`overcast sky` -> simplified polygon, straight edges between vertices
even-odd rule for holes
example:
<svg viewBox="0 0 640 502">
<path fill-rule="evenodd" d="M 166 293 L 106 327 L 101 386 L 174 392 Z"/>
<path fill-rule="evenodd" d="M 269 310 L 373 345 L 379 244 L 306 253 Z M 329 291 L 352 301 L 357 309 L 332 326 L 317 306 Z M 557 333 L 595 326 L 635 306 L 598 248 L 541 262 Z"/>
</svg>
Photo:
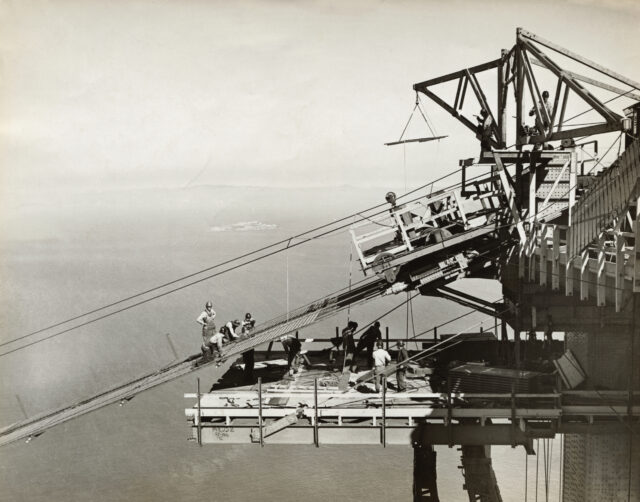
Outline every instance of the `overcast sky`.
<svg viewBox="0 0 640 502">
<path fill-rule="evenodd" d="M 521 26 L 640 81 L 639 35 L 640 1 L 507 2 L 497 1 L 406 2 L 356 1 L 314 2 L 96 1 L 1 1 L 0 164 L 4 192 L 68 186 L 87 187 L 183 186 L 190 184 L 273 185 L 285 186 L 359 184 L 385 186 L 406 172 L 411 185 L 456 167 L 457 159 L 477 154 L 477 142 L 447 114 L 427 103 L 427 111 L 440 132 L 451 136 L 439 143 L 390 148 L 382 143 L 398 138 L 413 105 L 412 83 L 493 59 L 515 43 L 515 27 Z M 427 133 L 417 127 L 412 136 Z"/>
</svg>

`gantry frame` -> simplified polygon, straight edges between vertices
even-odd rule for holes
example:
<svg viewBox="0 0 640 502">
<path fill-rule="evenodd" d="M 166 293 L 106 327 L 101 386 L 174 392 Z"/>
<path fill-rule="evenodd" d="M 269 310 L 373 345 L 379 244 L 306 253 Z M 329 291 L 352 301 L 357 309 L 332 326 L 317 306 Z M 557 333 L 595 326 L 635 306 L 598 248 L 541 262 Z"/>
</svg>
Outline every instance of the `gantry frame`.
<svg viewBox="0 0 640 502">
<path fill-rule="evenodd" d="M 590 135 L 629 130 L 631 125 L 630 121 L 613 110 L 590 92 L 582 83 L 587 83 L 640 102 L 640 94 L 633 91 L 640 90 L 639 83 L 528 31 L 518 27 L 516 37 L 516 44 L 509 50 L 503 50 L 500 58 L 415 84 L 412 89 L 422 93 L 447 111 L 469 129 L 477 135 L 477 126 L 462 110 L 469 86 L 480 106 L 492 119 L 490 143 L 493 149 L 506 149 L 507 134 L 507 100 L 509 89 L 513 87 L 516 105 L 516 146 L 533 145 L 555 140 L 572 139 Z M 601 121 L 594 124 L 567 129 L 566 104 L 571 94 L 578 97 L 592 110 L 599 114 Z M 630 87 L 626 90 L 562 68 L 540 48 L 542 46 Z M 542 94 L 532 65 L 547 68 L 556 78 L 556 87 L 551 113 L 542 104 Z M 497 73 L 497 103 L 492 107 L 478 79 L 478 74 L 495 69 Z M 522 129 L 524 100 L 529 96 L 534 104 L 537 133 L 528 134 Z M 448 102 L 437 94 L 436 85 L 457 81 L 457 89 L 453 103 Z"/>
</svg>

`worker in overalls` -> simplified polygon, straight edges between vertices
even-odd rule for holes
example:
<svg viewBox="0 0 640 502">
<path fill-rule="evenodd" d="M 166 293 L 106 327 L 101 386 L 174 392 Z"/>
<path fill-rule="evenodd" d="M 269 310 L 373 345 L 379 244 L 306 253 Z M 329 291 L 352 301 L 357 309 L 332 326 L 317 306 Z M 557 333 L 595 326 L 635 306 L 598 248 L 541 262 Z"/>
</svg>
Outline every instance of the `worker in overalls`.
<svg viewBox="0 0 640 502">
<path fill-rule="evenodd" d="M 202 342 L 203 353 L 208 344 L 211 338 L 216 332 L 216 327 L 214 321 L 216 314 L 212 307 L 212 302 L 208 301 L 205 306 L 205 310 L 200 314 L 196 320 L 197 323 L 202 326 Z"/>
<path fill-rule="evenodd" d="M 397 392 L 403 392 L 407 390 L 406 382 L 407 364 L 406 362 L 409 357 L 404 341 L 398 341 L 398 352 L 396 357 L 397 367 L 396 371 L 397 387 Z"/>
<path fill-rule="evenodd" d="M 357 371 L 357 366 L 355 361 L 356 345 L 354 339 L 354 335 L 358 327 L 358 323 L 354 321 L 349 321 L 347 326 L 342 331 L 342 339 L 345 353 L 343 367 L 343 372 L 347 368 L 352 372 Z"/>
</svg>

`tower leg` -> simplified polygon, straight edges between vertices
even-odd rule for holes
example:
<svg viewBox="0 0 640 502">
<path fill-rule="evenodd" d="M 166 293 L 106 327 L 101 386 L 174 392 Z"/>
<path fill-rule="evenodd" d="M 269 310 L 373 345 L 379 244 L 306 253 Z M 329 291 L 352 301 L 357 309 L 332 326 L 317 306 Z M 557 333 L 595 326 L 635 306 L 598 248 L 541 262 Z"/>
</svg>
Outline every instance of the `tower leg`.
<svg viewBox="0 0 640 502">
<path fill-rule="evenodd" d="M 436 453 L 432 445 L 423 445 L 413 442 L 414 459 L 413 482 L 413 502 L 420 502 L 427 501 L 434 502 L 439 502 L 436 478 Z"/>
<path fill-rule="evenodd" d="M 490 453 L 490 446 L 461 446 L 462 456 L 462 465 L 465 482 L 464 488 L 468 492 L 469 502 L 502 502 L 501 496 L 493 468 Z"/>
<path fill-rule="evenodd" d="M 617 502 L 625 502 L 629 500 L 640 500 L 640 442 L 634 433 L 630 432 L 601 435 L 583 435 L 567 434 L 564 441 L 563 502 L 585 502 L 606 500 Z M 625 390 L 631 387 L 638 389 L 637 348 L 640 336 L 638 330 L 639 325 L 628 329 L 604 327 L 598 330 L 566 333 L 566 345 L 573 353 L 587 375 L 586 388 Z M 621 413 L 617 420 L 630 424 L 628 415 Z M 640 306 L 636 307 L 640 313 Z"/>
</svg>

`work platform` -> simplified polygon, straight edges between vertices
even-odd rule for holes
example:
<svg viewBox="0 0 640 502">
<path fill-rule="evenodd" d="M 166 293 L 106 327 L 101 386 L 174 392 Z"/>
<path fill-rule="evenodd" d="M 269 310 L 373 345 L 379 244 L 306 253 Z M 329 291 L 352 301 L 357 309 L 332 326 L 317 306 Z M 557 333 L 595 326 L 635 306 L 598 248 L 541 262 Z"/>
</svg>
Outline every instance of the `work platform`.
<svg viewBox="0 0 640 502">
<path fill-rule="evenodd" d="M 630 410 L 627 391 L 572 391 L 536 393 L 494 393 L 432 392 L 426 377 L 416 376 L 409 379 L 409 387 L 406 392 L 394 392 L 397 383 L 392 375 L 389 379 L 389 389 L 376 393 L 372 384 L 356 385 L 358 374 L 351 375 L 352 386 L 342 392 L 337 385 L 342 373 L 330 370 L 324 365 L 316 365 L 291 378 L 258 385 L 221 389 L 201 394 L 187 393 L 184 398 L 196 400 L 195 405 L 185 410 L 186 417 L 192 425 L 192 439 L 201 443 L 230 444 L 242 443 L 267 444 L 361 444 L 410 445 L 416 440 L 433 445 L 522 445 L 530 449 L 532 439 L 553 437 L 557 433 L 583 433 L 590 434 L 628 432 L 628 427 L 640 429 L 640 392 L 635 393 L 634 403 Z M 634 423 L 619 423 L 619 416 L 629 417 L 629 410 Z M 271 369 L 277 371 L 278 363 L 273 361 Z"/>
</svg>

